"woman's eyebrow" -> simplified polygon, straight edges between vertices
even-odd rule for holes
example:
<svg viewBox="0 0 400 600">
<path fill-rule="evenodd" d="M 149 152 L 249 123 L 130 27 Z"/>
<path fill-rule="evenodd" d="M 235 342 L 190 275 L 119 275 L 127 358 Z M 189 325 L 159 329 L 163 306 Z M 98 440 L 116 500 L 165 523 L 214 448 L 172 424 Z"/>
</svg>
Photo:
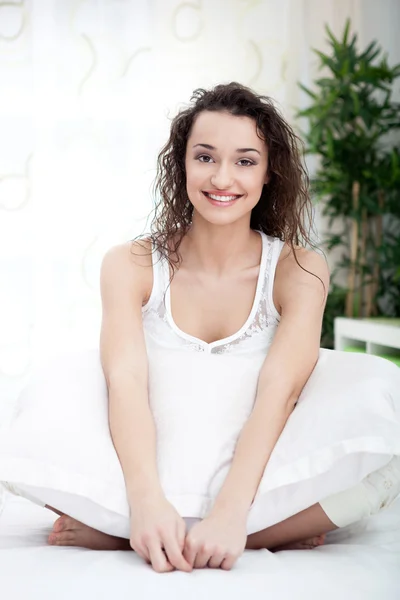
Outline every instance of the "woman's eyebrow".
<svg viewBox="0 0 400 600">
<path fill-rule="evenodd" d="M 253 151 L 258 153 L 260 156 L 261 154 L 257 149 L 251 148 L 239 148 L 235 151 L 238 153 L 241 153 Z M 210 150 L 217 150 L 217 148 L 211 145 L 207 144 L 199 144 L 201 143 L 194 145 L 193 148 L 200 146 Z"/>
</svg>

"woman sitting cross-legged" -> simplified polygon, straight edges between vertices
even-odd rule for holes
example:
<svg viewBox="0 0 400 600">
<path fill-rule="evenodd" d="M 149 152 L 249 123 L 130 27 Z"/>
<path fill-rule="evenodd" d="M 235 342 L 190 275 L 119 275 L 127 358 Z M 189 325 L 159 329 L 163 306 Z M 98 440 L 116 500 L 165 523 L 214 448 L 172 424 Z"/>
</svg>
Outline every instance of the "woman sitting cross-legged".
<svg viewBox="0 0 400 600">
<path fill-rule="evenodd" d="M 324 257 L 312 247 L 306 229 L 311 213 L 308 182 L 296 136 L 270 100 L 235 82 L 208 90 L 195 90 L 192 104 L 173 119 L 169 139 L 159 155 L 156 188 L 160 195 L 151 235 L 110 248 L 101 265 L 102 322 L 100 344 L 101 360 L 109 395 L 109 419 L 111 435 L 123 471 L 131 514 L 129 539 L 113 537 L 84 525 L 49 505 L 58 514 L 48 543 L 100 549 L 133 549 L 159 572 L 207 567 L 230 569 L 246 548 L 279 550 L 312 548 L 324 543 L 325 534 L 378 511 L 400 493 L 400 469 L 398 456 L 354 486 L 330 496 L 279 522 L 249 534 L 245 526 L 269 458 L 319 358 L 322 320 L 329 286 L 329 271 Z"/>
</svg>

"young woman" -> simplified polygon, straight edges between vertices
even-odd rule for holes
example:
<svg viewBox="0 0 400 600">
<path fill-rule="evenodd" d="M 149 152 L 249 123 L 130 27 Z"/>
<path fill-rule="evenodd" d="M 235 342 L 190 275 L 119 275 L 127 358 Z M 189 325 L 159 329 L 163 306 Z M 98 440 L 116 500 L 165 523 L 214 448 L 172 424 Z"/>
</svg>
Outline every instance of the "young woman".
<svg viewBox="0 0 400 600">
<path fill-rule="evenodd" d="M 131 513 L 131 540 L 112 537 L 94 530 L 63 514 L 55 523 L 48 543 L 103 549 L 132 548 L 159 572 L 207 567 L 230 569 L 245 548 L 312 548 L 323 543 L 325 533 L 365 515 L 367 484 L 330 498 L 266 529 L 246 535 L 246 519 L 268 459 L 318 359 L 322 319 L 329 285 L 329 274 L 325 259 L 314 250 L 306 249 L 311 205 L 308 193 L 308 180 L 298 148 L 298 138 L 267 97 L 259 96 L 240 84 L 232 83 L 194 92 L 192 105 L 174 118 L 169 141 L 159 154 L 156 187 L 161 196 L 149 238 L 112 247 L 105 255 L 101 270 L 102 305 L 101 356 L 109 393 L 110 429 L 124 474 Z"/>
</svg>

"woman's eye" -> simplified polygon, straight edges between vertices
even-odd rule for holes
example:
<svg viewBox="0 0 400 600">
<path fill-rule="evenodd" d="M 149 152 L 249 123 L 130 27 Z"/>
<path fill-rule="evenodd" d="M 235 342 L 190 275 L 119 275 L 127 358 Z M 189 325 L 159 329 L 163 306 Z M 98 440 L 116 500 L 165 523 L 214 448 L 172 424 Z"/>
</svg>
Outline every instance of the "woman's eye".
<svg viewBox="0 0 400 600">
<path fill-rule="evenodd" d="M 207 163 L 210 161 L 204 161 L 199 159 L 205 158 L 209 159 L 212 158 L 207 155 L 201 155 L 197 157 L 197 161 L 198 160 L 201 162 L 207 162 Z"/>
<path fill-rule="evenodd" d="M 251 161 L 247 159 L 242 159 L 238 162 L 246 162 L 247 164 L 243 166 L 251 166 L 255 164 Z"/>
<path fill-rule="evenodd" d="M 206 155 L 201 155 L 196 158 L 201 162 L 204 162 L 208 164 L 212 159 L 210 156 Z M 241 159 L 241 160 L 237 162 L 242 163 L 246 163 L 246 164 L 240 166 L 245 166 L 245 167 L 249 166 L 253 166 L 255 163 L 247 159 Z M 209 160 L 201 160 L 203 159 L 211 159 Z"/>
</svg>

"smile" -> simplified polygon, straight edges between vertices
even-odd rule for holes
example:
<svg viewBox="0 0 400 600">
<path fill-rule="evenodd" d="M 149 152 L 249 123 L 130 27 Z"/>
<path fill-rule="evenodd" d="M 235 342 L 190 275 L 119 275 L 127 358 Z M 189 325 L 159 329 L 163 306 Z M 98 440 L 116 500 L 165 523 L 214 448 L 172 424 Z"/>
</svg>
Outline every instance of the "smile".
<svg viewBox="0 0 400 600">
<path fill-rule="evenodd" d="M 220 202 L 231 202 L 241 197 L 241 195 L 229 195 L 231 196 L 215 194 L 210 194 L 206 192 L 203 192 L 206 197 L 215 201 Z"/>
</svg>

